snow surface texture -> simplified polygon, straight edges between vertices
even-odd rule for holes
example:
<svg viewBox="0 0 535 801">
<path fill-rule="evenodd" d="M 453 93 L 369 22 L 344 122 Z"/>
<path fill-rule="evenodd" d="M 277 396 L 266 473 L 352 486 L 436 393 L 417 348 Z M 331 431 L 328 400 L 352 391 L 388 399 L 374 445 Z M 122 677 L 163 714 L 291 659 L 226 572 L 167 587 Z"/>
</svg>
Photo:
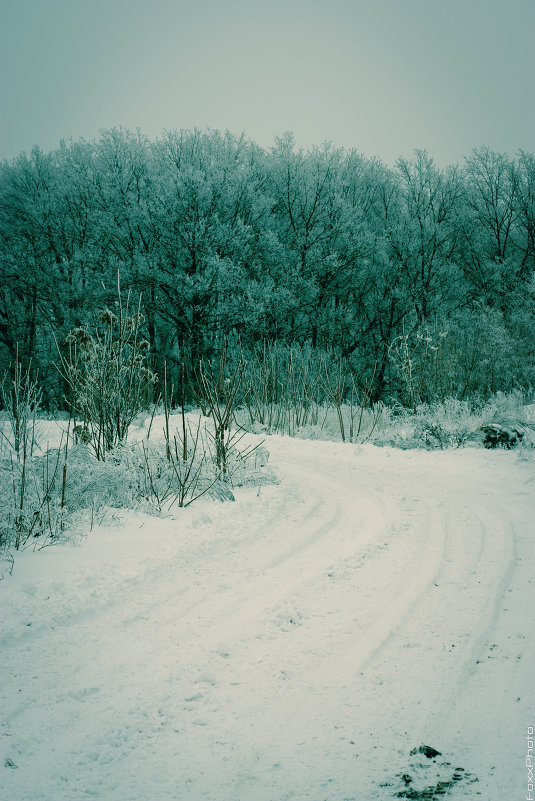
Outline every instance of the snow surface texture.
<svg viewBox="0 0 535 801">
<path fill-rule="evenodd" d="M 428 453 L 272 437 L 266 441 L 280 485 L 237 491 L 237 503 L 200 502 L 166 520 L 125 512 L 111 513 L 80 547 L 60 546 L 17 555 L 13 575 L 0 580 L 2 748 L 0 796 L 7 801 L 72 801 L 94 798 L 104 801 L 370 801 L 398 797 L 431 798 L 427 788 L 442 788 L 448 799 L 499 801 L 526 797 L 526 733 L 535 720 L 532 672 L 535 664 L 533 558 L 535 547 L 535 473 L 533 461 L 521 461 L 514 453 L 469 449 Z M 431 760 L 417 750 L 424 743 L 442 753 Z"/>
</svg>

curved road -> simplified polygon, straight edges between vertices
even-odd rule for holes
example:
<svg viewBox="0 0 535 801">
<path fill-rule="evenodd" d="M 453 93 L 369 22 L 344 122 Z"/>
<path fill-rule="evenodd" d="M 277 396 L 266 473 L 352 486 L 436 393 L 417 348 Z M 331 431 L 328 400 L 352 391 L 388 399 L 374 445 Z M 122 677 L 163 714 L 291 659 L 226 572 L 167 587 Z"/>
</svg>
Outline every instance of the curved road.
<svg viewBox="0 0 535 801">
<path fill-rule="evenodd" d="M 531 672 L 535 664 L 533 566 L 535 531 L 534 461 L 521 462 L 514 454 L 472 450 L 429 453 L 269 438 L 270 458 L 280 477 L 280 485 L 239 492 L 236 504 L 197 503 L 170 521 L 126 514 L 126 522 L 93 533 L 80 549 L 54 548 L 18 559 L 13 578 L 0 582 L 4 621 L 2 631 L 3 782 L 9 801 L 76 801 L 93 797 L 105 801 L 344 801 L 370 801 L 393 798 L 405 789 L 448 788 L 448 798 L 498 800 L 524 797 L 526 790 L 525 748 L 527 727 L 535 725 Z M 433 760 L 410 752 L 424 743 L 442 752 Z"/>
</svg>

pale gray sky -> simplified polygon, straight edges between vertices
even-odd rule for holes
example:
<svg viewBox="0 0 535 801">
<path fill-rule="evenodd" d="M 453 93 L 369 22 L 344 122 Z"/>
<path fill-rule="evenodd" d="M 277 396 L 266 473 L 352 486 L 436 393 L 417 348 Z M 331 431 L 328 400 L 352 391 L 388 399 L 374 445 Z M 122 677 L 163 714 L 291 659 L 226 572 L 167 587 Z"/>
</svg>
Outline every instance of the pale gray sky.
<svg viewBox="0 0 535 801">
<path fill-rule="evenodd" d="M 209 126 L 246 135 L 263 146 L 273 145 L 274 137 L 289 129 L 303 147 L 328 140 L 391 163 L 416 148 L 427 148 L 440 164 L 458 162 L 475 146 L 485 144 L 501 152 L 535 151 L 535 0 L 164 0 L 0 0 L 0 158 L 11 158 L 36 143 L 46 151 L 57 146 L 61 138 L 94 138 L 100 129 L 120 125 L 157 137 L 163 130 Z"/>
</svg>

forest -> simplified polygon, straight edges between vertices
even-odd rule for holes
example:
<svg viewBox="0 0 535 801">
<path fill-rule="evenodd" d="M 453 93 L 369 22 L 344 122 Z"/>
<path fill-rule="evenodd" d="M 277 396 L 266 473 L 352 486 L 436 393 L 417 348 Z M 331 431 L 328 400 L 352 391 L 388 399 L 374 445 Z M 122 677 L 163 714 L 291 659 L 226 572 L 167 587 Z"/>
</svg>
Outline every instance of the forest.
<svg viewBox="0 0 535 801">
<path fill-rule="evenodd" d="M 0 165 L 0 375 L 19 363 L 38 377 L 46 409 L 65 409 L 65 388 L 57 373 L 73 330 L 92 331 L 99 312 L 117 304 L 117 286 L 142 306 L 141 326 L 152 372 L 177 386 L 184 366 L 191 376 L 201 360 L 218 360 L 223 348 L 230 358 L 247 358 L 265 347 L 284 349 L 336 365 L 373 401 L 408 403 L 407 387 L 417 385 L 417 401 L 430 402 L 448 397 L 466 399 L 532 387 L 535 377 L 535 156 L 521 151 L 514 159 L 484 147 L 474 149 L 461 165 L 439 168 L 429 153 L 421 150 L 389 167 L 374 158 L 328 144 L 303 150 L 289 133 L 282 135 L 271 149 L 264 149 L 242 136 L 211 130 L 168 132 L 155 141 L 121 128 L 103 131 L 98 140 L 67 142 L 48 154 L 38 148 Z"/>
</svg>

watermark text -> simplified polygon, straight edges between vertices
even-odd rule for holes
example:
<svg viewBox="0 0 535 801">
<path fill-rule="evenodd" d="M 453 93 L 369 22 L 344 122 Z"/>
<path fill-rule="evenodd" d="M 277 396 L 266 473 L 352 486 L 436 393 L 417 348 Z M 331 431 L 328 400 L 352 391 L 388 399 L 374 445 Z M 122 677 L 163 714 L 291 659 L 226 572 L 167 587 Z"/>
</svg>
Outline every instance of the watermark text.
<svg viewBox="0 0 535 801">
<path fill-rule="evenodd" d="M 534 728 L 529 725 L 527 732 L 527 752 L 525 760 L 525 764 L 527 769 L 527 788 L 526 801 L 535 801 L 534 792 Z"/>
</svg>

